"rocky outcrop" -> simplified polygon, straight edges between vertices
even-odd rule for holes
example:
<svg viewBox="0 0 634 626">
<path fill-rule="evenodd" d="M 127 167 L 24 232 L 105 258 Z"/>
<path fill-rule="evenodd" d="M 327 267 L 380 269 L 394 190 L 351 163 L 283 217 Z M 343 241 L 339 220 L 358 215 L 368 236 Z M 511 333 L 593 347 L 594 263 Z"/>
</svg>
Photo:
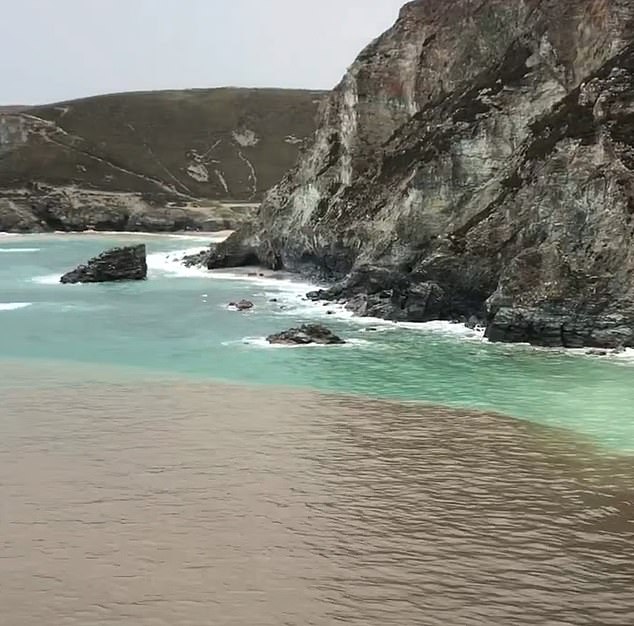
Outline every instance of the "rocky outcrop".
<svg viewBox="0 0 634 626">
<path fill-rule="evenodd" d="M 209 255 L 210 268 L 256 258 L 261 265 L 317 275 L 336 284 L 323 297 L 346 300 L 360 314 L 419 321 L 430 319 L 486 319 L 491 341 L 525 341 L 541 345 L 606 347 L 634 342 L 634 5 L 628 0 L 417 0 L 404 6 L 396 24 L 361 53 L 323 108 L 314 144 L 303 154 L 295 168 L 266 196 L 255 224 L 237 233 Z"/>
<path fill-rule="evenodd" d="M 312 344 L 329 345 L 341 345 L 346 343 L 346 342 L 324 326 L 316 324 L 306 324 L 296 328 L 292 328 L 286 331 L 268 336 L 267 340 L 270 344 L 285 345 L 308 345 Z"/>
<path fill-rule="evenodd" d="M 67 187 L 63 188 L 31 183 L 26 189 L 16 191 L 0 190 L 0 231 L 16 232 L 81 231 L 85 230 L 147 232 L 202 231 L 235 230 L 252 219 L 257 205 L 245 204 L 224 204 L 209 202 L 168 202 L 164 204 L 139 194 L 97 191 Z"/>
<path fill-rule="evenodd" d="M 250 310 L 254 308 L 254 304 L 251 301 L 245 299 L 235 302 L 231 302 L 228 306 L 238 311 L 246 311 Z"/>
<path fill-rule="evenodd" d="M 106 282 L 128 280 L 144 280 L 147 276 L 146 249 L 144 244 L 115 248 L 104 252 L 98 256 L 91 259 L 85 264 L 62 276 L 60 282 L 65 284 Z"/>
<path fill-rule="evenodd" d="M 255 203 L 293 165 L 304 142 L 314 134 L 317 109 L 324 94 L 313 90 L 219 89 L 116 94 L 43 106 L 0 110 L 0 203 L 0 230 L 81 230 L 93 226 L 119 230 L 177 230 L 184 227 L 199 230 L 218 230 L 237 223 L 217 207 L 222 203 Z"/>
</svg>

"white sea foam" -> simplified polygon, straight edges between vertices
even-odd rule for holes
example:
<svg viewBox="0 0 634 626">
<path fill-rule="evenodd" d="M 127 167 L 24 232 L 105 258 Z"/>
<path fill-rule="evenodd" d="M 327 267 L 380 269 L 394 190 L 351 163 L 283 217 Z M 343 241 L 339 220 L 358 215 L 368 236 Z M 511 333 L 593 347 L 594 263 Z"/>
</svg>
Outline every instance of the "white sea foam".
<svg viewBox="0 0 634 626">
<path fill-rule="evenodd" d="M 439 320 L 419 323 L 403 322 L 396 323 L 397 327 L 406 329 L 450 335 L 468 339 L 485 340 L 484 335 L 485 329 L 481 327 L 471 329 L 463 324 L 446 321 Z"/>
<path fill-rule="evenodd" d="M 263 289 L 262 296 L 278 297 L 280 293 L 296 297 L 303 296 L 306 292 L 316 288 L 314 284 L 297 281 L 287 275 L 255 267 L 230 270 L 210 270 L 199 267 L 187 267 L 181 262 L 184 256 L 196 254 L 202 250 L 201 246 L 167 252 L 160 252 L 149 254 L 147 258 L 148 269 L 151 275 L 169 275 L 182 277 L 205 278 L 215 280 L 229 281 L 249 283 Z M 274 286 L 275 291 L 266 291 Z"/>
<path fill-rule="evenodd" d="M 186 267 L 182 262 L 182 258 L 187 255 L 198 254 L 205 246 L 198 246 L 198 247 L 179 250 L 168 252 L 159 252 L 148 254 L 147 259 L 148 273 L 151 275 L 170 275 L 184 277 L 203 277 L 207 275 L 208 271 L 202 268 L 196 267 Z"/>
<path fill-rule="evenodd" d="M 418 322 L 395 322 L 379 318 L 358 316 L 352 311 L 346 308 L 345 304 L 319 301 L 315 302 L 297 296 L 302 296 L 315 287 L 310 285 L 302 284 L 299 294 L 289 293 L 270 293 L 266 295 L 277 299 L 282 308 L 276 311 L 277 315 L 286 316 L 338 320 L 350 322 L 362 327 L 362 331 L 368 328 L 375 328 L 377 332 L 384 332 L 392 330 L 406 330 L 447 335 L 471 340 L 484 341 L 484 328 L 469 329 L 463 324 L 442 321 Z"/>
<path fill-rule="evenodd" d="M 341 303 L 308 300 L 305 296 L 307 292 L 317 289 L 318 285 L 298 280 L 291 276 L 253 268 L 242 268 L 230 270 L 207 270 L 199 267 L 187 268 L 181 262 L 182 256 L 199 252 L 199 247 L 165 253 L 155 253 L 148 256 L 148 266 L 151 272 L 157 274 L 168 274 L 185 277 L 204 277 L 217 280 L 238 281 L 249 283 L 256 287 L 262 287 L 262 292 L 258 294 L 264 299 L 277 301 L 271 312 L 276 316 L 299 319 L 338 320 L 349 322 L 363 328 L 374 327 L 379 331 L 398 330 L 407 330 L 445 335 L 473 341 L 484 341 L 484 328 L 470 329 L 464 325 L 443 321 L 436 321 L 420 323 L 404 322 L 393 322 L 378 318 L 358 316 Z"/>
<path fill-rule="evenodd" d="M 609 349 L 601 350 L 597 353 L 592 353 L 590 348 L 577 348 L 573 349 L 559 348 L 547 348 L 527 346 L 539 351 L 548 352 L 555 352 L 573 357 L 581 357 L 621 364 L 630 366 L 634 364 L 634 349 L 628 348 L 619 352 L 616 352 Z"/>
<path fill-rule="evenodd" d="M 32 277 L 31 282 L 43 285 L 56 285 L 60 284 L 60 280 L 61 274 L 51 274 L 49 275 Z"/>
<path fill-rule="evenodd" d="M 10 303 L 0 303 L 0 311 L 11 311 L 26 308 L 32 305 L 32 303 L 20 302 L 14 302 Z"/>
<path fill-rule="evenodd" d="M 612 355 L 612 358 L 618 363 L 630 366 L 634 366 L 634 349 L 629 348 L 622 352 Z"/>
<path fill-rule="evenodd" d="M 39 252 L 41 248 L 6 248 L 0 247 L 0 253 L 28 253 Z"/>
</svg>

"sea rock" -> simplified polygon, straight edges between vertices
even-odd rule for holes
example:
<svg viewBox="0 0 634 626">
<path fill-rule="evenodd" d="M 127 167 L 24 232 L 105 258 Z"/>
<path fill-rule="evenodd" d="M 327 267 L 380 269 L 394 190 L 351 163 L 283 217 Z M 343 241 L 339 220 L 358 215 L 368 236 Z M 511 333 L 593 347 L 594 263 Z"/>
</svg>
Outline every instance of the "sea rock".
<svg viewBox="0 0 634 626">
<path fill-rule="evenodd" d="M 634 3 L 625 1 L 567 0 L 540 3 L 534 0 L 414 0 L 404 6 L 395 25 L 372 43 L 358 57 L 323 107 L 315 140 L 284 179 L 267 194 L 253 225 L 239 230 L 215 251 L 215 265 L 245 260 L 328 280 L 335 286 L 310 298 L 344 300 L 355 313 L 395 320 L 486 320 L 492 341 L 520 341 L 543 345 L 603 347 L 634 346 L 634 126 Z"/>
<path fill-rule="evenodd" d="M 196 253 L 185 255 L 181 260 L 182 264 L 186 267 L 204 267 L 206 266 L 209 253 L 209 249 Z"/>
<path fill-rule="evenodd" d="M 240 231 L 242 233 L 240 238 L 229 237 L 226 241 L 211 246 L 206 260 L 208 269 L 221 269 L 229 267 L 238 267 L 257 266 L 259 263 L 256 247 L 256 243 L 259 239 L 259 235 L 252 228 L 250 224 Z"/>
<path fill-rule="evenodd" d="M 472 315 L 466 320 L 465 325 L 468 329 L 474 330 L 480 326 L 482 325 L 481 320 L 476 316 Z"/>
<path fill-rule="evenodd" d="M 535 345 L 549 347 L 581 348 L 585 347 L 617 349 L 621 347 L 634 345 L 634 314 L 631 310 L 628 315 L 614 314 L 589 315 L 580 310 L 576 304 L 566 306 L 541 308 L 515 307 L 502 307 L 492 317 L 486 330 L 486 337 L 493 342 L 523 342 Z"/>
<path fill-rule="evenodd" d="M 243 299 L 237 302 L 230 302 L 229 306 L 234 308 L 239 311 L 246 311 L 254 308 L 254 303 L 248 300 Z"/>
<path fill-rule="evenodd" d="M 280 333 L 271 335 L 267 337 L 267 341 L 272 344 L 293 345 L 307 345 L 316 343 L 326 345 L 338 345 L 345 344 L 345 341 L 324 326 L 316 324 L 305 324 L 300 327 L 287 330 Z"/>
<path fill-rule="evenodd" d="M 81 265 L 61 277 L 60 283 L 89 283 L 131 280 L 144 280 L 147 276 L 146 249 L 144 244 L 122 247 L 108 250 L 89 260 L 85 265 Z"/>
<path fill-rule="evenodd" d="M 586 354 L 590 356 L 607 356 L 608 354 L 609 353 L 605 350 L 597 349 L 591 349 L 587 351 L 586 350 Z"/>
</svg>

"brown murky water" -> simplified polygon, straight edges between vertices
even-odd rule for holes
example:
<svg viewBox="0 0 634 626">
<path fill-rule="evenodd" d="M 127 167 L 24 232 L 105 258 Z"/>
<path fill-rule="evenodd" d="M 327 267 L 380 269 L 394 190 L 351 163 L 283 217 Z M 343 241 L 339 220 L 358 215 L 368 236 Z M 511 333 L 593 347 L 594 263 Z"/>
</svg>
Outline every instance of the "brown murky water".
<svg viewBox="0 0 634 626">
<path fill-rule="evenodd" d="M 611 459 L 563 433 L 500 417 L 315 394 L 245 388 L 180 381 L 124 381 L 83 373 L 81 383 L 65 372 L 4 367 L 0 373 L 0 623 L 7 626 L 126 625 L 378 625 L 631 625 L 634 621 L 634 469 L 630 459 Z"/>
</svg>

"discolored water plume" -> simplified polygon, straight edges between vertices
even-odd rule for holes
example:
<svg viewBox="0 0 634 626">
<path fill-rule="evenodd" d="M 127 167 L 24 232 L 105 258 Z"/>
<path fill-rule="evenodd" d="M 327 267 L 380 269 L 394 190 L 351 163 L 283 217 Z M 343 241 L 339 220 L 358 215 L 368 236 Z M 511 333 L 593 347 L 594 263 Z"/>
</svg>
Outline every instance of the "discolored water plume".
<svg viewBox="0 0 634 626">
<path fill-rule="evenodd" d="M 0 560 L 0 601 L 4 622 L 13 626 L 119 624 L 328 625 L 559 624 L 628 624 L 634 611 L 634 571 L 631 566 L 634 534 L 634 471 L 629 457 L 612 457 L 567 433 L 495 415 L 312 393 L 137 377 L 132 373 L 15 364 L 0 368 L 0 485 L 2 553 Z"/>
</svg>

